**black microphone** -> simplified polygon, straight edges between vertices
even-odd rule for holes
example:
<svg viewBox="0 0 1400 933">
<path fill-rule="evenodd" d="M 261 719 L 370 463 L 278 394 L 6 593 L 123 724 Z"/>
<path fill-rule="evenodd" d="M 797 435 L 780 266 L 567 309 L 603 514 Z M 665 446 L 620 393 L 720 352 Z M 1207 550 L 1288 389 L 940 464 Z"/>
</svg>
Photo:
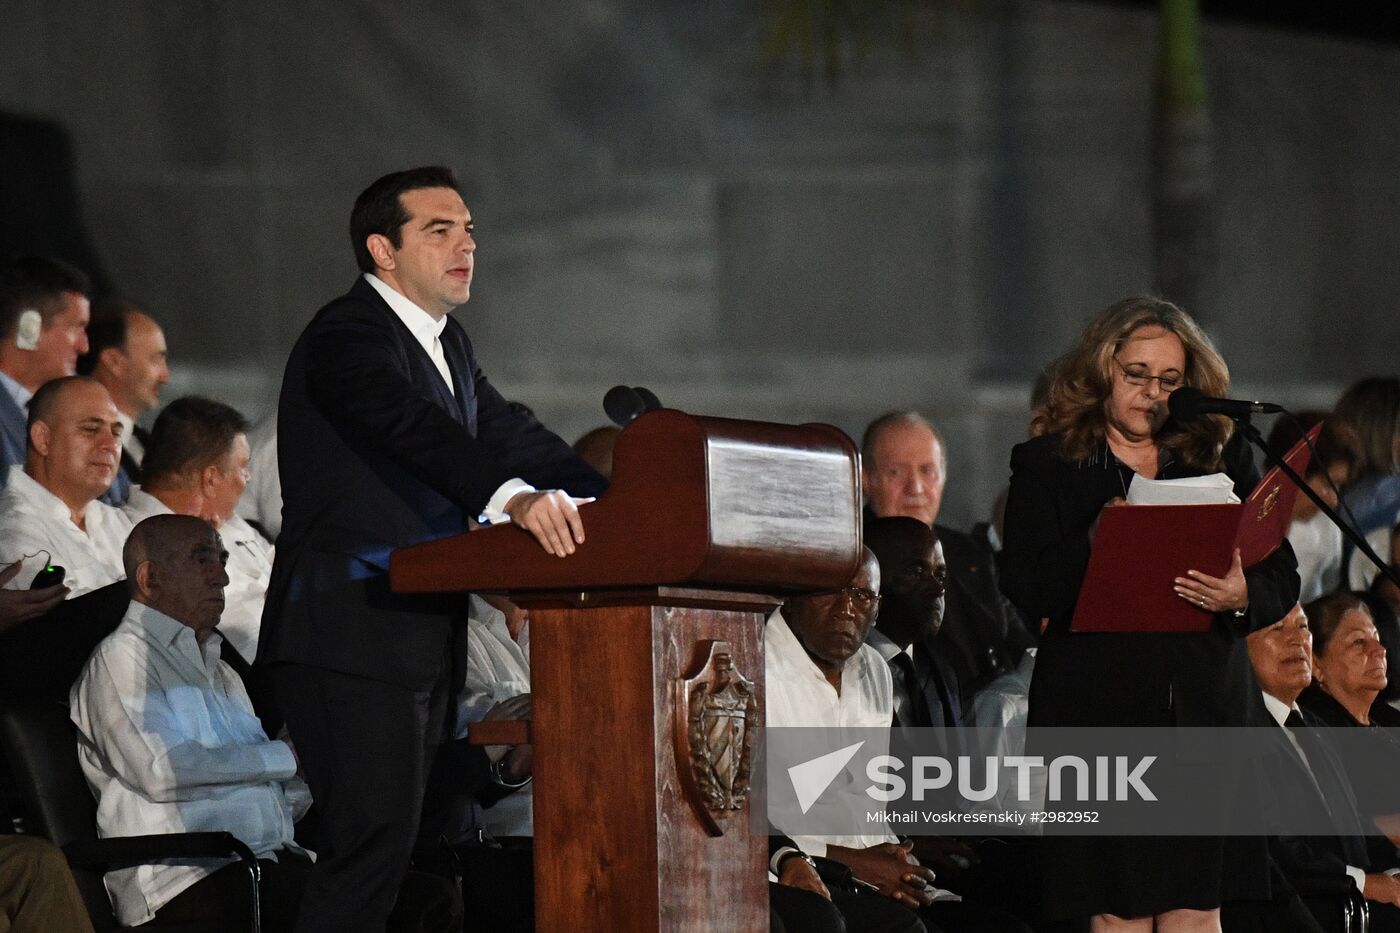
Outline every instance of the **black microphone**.
<svg viewBox="0 0 1400 933">
<path fill-rule="evenodd" d="M 623 385 L 617 385 L 608 390 L 603 401 L 603 406 L 607 415 L 616 425 L 624 427 L 645 410 L 645 403 L 633 388 Z"/>
<path fill-rule="evenodd" d="M 1281 406 L 1264 402 L 1211 397 L 1205 396 L 1201 390 L 1190 386 L 1182 386 L 1168 396 L 1168 409 L 1172 417 L 1182 421 L 1210 414 L 1220 414 L 1236 419 L 1245 418 L 1252 414 L 1261 413 L 1277 413 L 1285 411 Z"/>
<path fill-rule="evenodd" d="M 624 427 L 637 417 L 646 412 L 659 409 L 663 407 L 658 397 L 648 389 L 641 387 L 629 387 L 622 384 L 609 389 L 604 398 L 604 409 L 609 418 L 617 425 Z"/>
</svg>

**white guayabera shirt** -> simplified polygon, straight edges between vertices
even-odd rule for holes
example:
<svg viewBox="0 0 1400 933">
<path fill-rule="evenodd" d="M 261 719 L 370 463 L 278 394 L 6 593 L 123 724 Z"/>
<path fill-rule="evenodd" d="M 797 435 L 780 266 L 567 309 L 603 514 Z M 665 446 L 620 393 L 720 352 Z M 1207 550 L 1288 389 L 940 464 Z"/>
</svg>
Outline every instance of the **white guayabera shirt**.
<svg viewBox="0 0 1400 933">
<path fill-rule="evenodd" d="M 63 501 L 23 471 L 23 466 L 13 465 L 5 489 L 0 494 L 0 562 L 6 565 L 22 557 L 27 557 L 20 572 L 7 586 L 12 589 L 27 589 L 46 562 L 65 567 L 65 582 L 71 591 L 68 598 L 79 596 L 123 579 L 122 550 L 132 526 L 130 519 L 118 509 L 95 500 L 87 504 L 83 511 L 84 528 L 80 529 L 72 520 L 69 508 Z"/>
<path fill-rule="evenodd" d="M 98 802 L 98 830 L 101 837 L 182 832 L 227 831 L 238 837 L 260 857 L 274 857 L 277 849 L 295 849 L 292 824 L 310 805 L 310 791 L 296 775 L 296 761 L 288 744 L 267 738 L 239 676 L 219 659 L 221 639 L 215 631 L 200 646 L 191 628 L 150 607 L 133 601 L 119 627 L 97 647 L 70 694 L 70 714 L 79 731 L 79 759 Z M 106 883 L 123 926 L 144 923 L 171 898 L 231 860 L 212 859 L 199 865 L 145 865 L 107 873 Z"/>
</svg>

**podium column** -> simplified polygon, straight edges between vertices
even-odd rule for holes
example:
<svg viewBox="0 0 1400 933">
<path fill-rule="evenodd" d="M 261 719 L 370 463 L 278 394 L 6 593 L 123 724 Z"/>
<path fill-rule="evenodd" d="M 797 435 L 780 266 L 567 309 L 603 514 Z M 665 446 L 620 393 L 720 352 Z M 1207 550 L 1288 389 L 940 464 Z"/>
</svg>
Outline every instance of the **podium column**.
<svg viewBox="0 0 1400 933">
<path fill-rule="evenodd" d="M 763 625 L 780 600 L 767 595 L 663 587 L 630 592 L 516 593 L 511 598 L 529 610 L 535 784 L 534 836 L 536 928 L 543 932 L 582 929 L 710 933 L 767 929 L 766 836 L 750 833 L 748 787 L 760 762 L 764 698 Z"/>
</svg>

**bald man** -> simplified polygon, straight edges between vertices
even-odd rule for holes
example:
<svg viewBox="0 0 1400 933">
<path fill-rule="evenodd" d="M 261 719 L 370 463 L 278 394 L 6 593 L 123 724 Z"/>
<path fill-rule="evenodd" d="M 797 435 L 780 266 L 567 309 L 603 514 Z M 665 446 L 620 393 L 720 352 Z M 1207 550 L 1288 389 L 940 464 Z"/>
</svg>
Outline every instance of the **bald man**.
<svg viewBox="0 0 1400 933">
<path fill-rule="evenodd" d="M 27 589 L 46 563 L 64 567 L 70 599 L 123 579 L 121 551 L 132 523 L 121 511 L 96 500 L 113 482 L 118 466 L 121 422 L 110 395 L 102 385 L 85 377 L 71 376 L 44 383 L 29 403 L 26 462 L 11 467 L 7 485 L 0 497 L 0 566 L 24 558 L 23 568 L 4 585 L 11 589 Z"/>
<path fill-rule="evenodd" d="M 123 552 L 131 603 L 119 627 L 97 647 L 70 694 L 70 713 L 79 731 L 79 758 L 98 803 L 98 830 L 103 837 L 195 831 L 229 831 L 247 843 L 265 864 L 265 919 L 272 922 L 280 913 L 284 929 L 295 910 L 279 903 L 287 883 L 276 876 L 298 864 L 303 854 L 293 843 L 293 824 L 310 804 L 309 792 L 297 776 L 297 761 L 290 744 L 266 737 L 239 676 L 219 658 L 218 624 L 222 610 L 227 555 L 214 528 L 198 517 L 169 514 L 146 519 L 132 530 Z M 246 877 L 231 860 L 225 865 L 156 865 L 110 872 L 106 880 L 120 923 L 133 926 L 153 919 L 222 919 L 247 925 Z M 241 887 L 245 897 L 225 896 Z"/>
<path fill-rule="evenodd" d="M 261 861 L 261 919 L 265 933 L 286 933 L 293 928 L 310 868 L 310 854 L 294 842 L 294 825 L 312 802 L 290 741 L 267 738 L 240 676 L 220 656 L 227 555 L 215 527 L 195 516 L 164 514 L 142 520 L 132 531 L 122 553 L 131 601 L 121 625 L 96 648 L 70 693 L 70 714 L 78 729 L 80 764 L 98 802 L 98 827 L 101 837 L 203 831 L 228 831 L 247 844 Z M 192 924 L 221 933 L 249 928 L 247 876 L 240 864 L 213 860 L 196 865 L 159 864 L 110 872 L 105 880 L 119 920 L 126 927 L 148 922 Z M 460 897 L 446 880 L 410 872 L 390 921 L 390 929 L 434 933 L 461 927 Z"/>
</svg>

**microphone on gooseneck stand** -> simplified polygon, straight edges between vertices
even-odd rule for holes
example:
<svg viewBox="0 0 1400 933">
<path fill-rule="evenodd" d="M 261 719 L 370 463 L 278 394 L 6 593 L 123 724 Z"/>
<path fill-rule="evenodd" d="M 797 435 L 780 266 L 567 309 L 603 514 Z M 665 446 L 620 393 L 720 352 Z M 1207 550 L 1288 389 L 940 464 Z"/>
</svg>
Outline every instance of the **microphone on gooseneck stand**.
<svg viewBox="0 0 1400 933">
<path fill-rule="evenodd" d="M 1379 557 L 1363 536 L 1340 516 L 1284 459 L 1269 448 L 1262 435 L 1249 421 L 1252 414 L 1286 413 L 1285 409 L 1273 403 L 1208 397 L 1197 387 L 1184 386 L 1172 392 L 1167 398 L 1168 410 L 1173 418 L 1182 421 L 1213 414 L 1225 415 L 1237 421 L 1236 430 L 1263 452 L 1267 463 L 1280 469 L 1307 498 L 1311 500 L 1328 519 L 1341 530 L 1345 538 L 1361 552 L 1387 577 L 1400 587 L 1400 574 Z M 1303 432 L 1304 441 L 1311 447 L 1307 434 Z"/>
<path fill-rule="evenodd" d="M 1268 413 L 1279 413 L 1285 411 L 1281 406 L 1265 402 L 1229 399 L 1205 396 L 1201 390 L 1190 386 L 1183 386 L 1170 393 L 1167 400 L 1169 413 L 1178 420 L 1187 420 L 1201 416 L 1213 414 L 1225 415 L 1233 419 L 1246 418 L 1253 414 Z"/>
</svg>

